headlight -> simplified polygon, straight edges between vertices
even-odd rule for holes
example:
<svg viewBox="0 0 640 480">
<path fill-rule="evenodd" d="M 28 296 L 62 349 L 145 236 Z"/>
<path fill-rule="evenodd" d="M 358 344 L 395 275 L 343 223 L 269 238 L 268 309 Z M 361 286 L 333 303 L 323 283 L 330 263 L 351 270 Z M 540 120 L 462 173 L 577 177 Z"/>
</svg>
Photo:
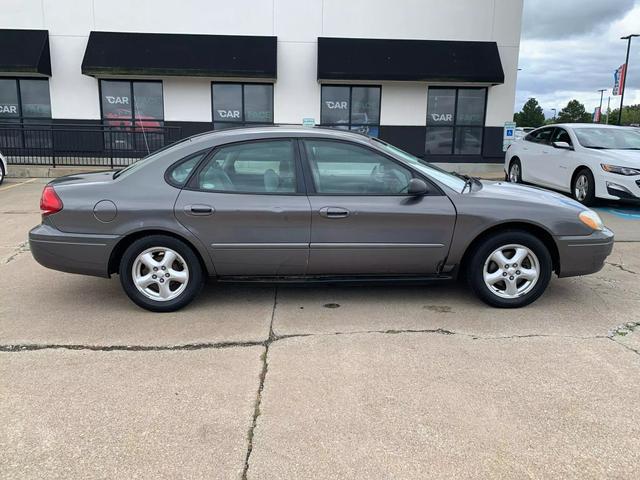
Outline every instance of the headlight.
<svg viewBox="0 0 640 480">
<path fill-rule="evenodd" d="M 580 213 L 578 217 L 582 223 L 594 230 L 598 231 L 603 230 L 604 226 L 603 222 L 599 216 L 595 211 L 591 210 L 585 210 Z"/>
<path fill-rule="evenodd" d="M 607 164 L 601 164 L 601 168 L 605 171 L 611 173 L 629 176 L 636 175 L 640 175 L 640 169 L 631 168 L 627 167 L 613 165 Z"/>
</svg>

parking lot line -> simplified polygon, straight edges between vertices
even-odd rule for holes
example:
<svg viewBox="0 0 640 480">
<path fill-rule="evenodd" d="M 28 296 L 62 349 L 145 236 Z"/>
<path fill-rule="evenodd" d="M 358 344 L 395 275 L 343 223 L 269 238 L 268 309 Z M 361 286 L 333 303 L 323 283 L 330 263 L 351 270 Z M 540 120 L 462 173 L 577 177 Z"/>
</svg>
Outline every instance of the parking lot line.
<svg viewBox="0 0 640 480">
<path fill-rule="evenodd" d="M 15 187 L 30 183 L 31 183 L 38 179 L 37 178 L 33 178 L 19 183 L 9 185 L 4 187 L 0 188 L 0 191 L 3 191 L 8 190 Z"/>
</svg>

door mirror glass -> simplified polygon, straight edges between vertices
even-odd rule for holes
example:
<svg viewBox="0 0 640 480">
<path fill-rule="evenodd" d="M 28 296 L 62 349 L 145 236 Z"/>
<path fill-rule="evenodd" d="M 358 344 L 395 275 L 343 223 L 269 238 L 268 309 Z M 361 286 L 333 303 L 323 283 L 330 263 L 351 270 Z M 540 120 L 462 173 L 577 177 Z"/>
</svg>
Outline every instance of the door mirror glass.
<svg viewBox="0 0 640 480">
<path fill-rule="evenodd" d="M 419 196 L 424 195 L 428 193 L 428 187 L 426 183 L 421 179 L 416 178 L 412 178 L 409 182 L 407 191 L 409 195 Z"/>
<path fill-rule="evenodd" d="M 562 149 L 572 150 L 573 148 L 569 143 L 562 141 L 556 141 L 552 143 L 555 148 Z"/>
</svg>

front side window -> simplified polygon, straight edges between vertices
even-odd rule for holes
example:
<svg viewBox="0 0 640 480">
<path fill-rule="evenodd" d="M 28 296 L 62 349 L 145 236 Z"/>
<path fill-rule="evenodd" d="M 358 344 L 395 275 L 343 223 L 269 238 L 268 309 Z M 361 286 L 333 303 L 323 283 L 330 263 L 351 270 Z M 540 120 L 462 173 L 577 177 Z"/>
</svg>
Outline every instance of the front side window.
<svg viewBox="0 0 640 480">
<path fill-rule="evenodd" d="M 427 155 L 480 155 L 482 148 L 482 141 L 485 117 L 486 88 L 438 88 L 430 87 L 428 93 L 426 151 Z"/>
<path fill-rule="evenodd" d="M 409 182 L 412 177 L 412 173 L 401 165 L 380 154 L 363 147 L 346 143 L 323 140 L 305 140 L 304 143 L 312 174 L 316 192 L 320 194 L 349 195 L 399 195 L 406 194 Z"/>
<path fill-rule="evenodd" d="M 321 125 L 360 132 L 375 137 L 379 136 L 381 87 L 377 86 L 345 86 L 323 85 L 321 93 Z"/>
<path fill-rule="evenodd" d="M 212 83 L 212 116 L 214 124 L 214 129 L 251 124 L 273 124 L 273 84 Z"/>
<path fill-rule="evenodd" d="M 551 141 L 551 143 L 556 142 L 564 142 L 572 146 L 572 142 L 570 136 L 566 130 L 561 128 L 556 128 L 553 134 Z"/>
<path fill-rule="evenodd" d="M 267 193 L 277 193 L 290 194 L 296 192 L 295 157 L 293 140 L 269 140 L 237 144 L 220 148 L 215 153 L 198 172 L 195 179 L 195 186 L 198 190 L 207 191 L 262 194 Z"/>
</svg>

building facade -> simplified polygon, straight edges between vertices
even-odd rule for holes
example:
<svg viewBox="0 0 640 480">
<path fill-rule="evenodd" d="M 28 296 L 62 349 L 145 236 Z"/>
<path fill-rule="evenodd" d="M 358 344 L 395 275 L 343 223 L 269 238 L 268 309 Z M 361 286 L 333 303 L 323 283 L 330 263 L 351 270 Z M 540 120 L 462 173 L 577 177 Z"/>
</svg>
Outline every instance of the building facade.
<svg viewBox="0 0 640 480">
<path fill-rule="evenodd" d="M 29 147 L 29 125 L 75 128 L 105 125 L 117 131 L 171 131 L 182 137 L 208 130 L 232 126 L 271 123 L 326 125 L 375 135 L 427 160 L 448 163 L 489 163 L 502 161 L 502 127 L 513 115 L 523 0 L 211 0 L 135 0 L 4 0 L 0 20 L 0 124 L 20 126 L 23 136 L 13 147 Z M 127 142 L 109 137 L 109 147 L 128 148 Z"/>
</svg>

